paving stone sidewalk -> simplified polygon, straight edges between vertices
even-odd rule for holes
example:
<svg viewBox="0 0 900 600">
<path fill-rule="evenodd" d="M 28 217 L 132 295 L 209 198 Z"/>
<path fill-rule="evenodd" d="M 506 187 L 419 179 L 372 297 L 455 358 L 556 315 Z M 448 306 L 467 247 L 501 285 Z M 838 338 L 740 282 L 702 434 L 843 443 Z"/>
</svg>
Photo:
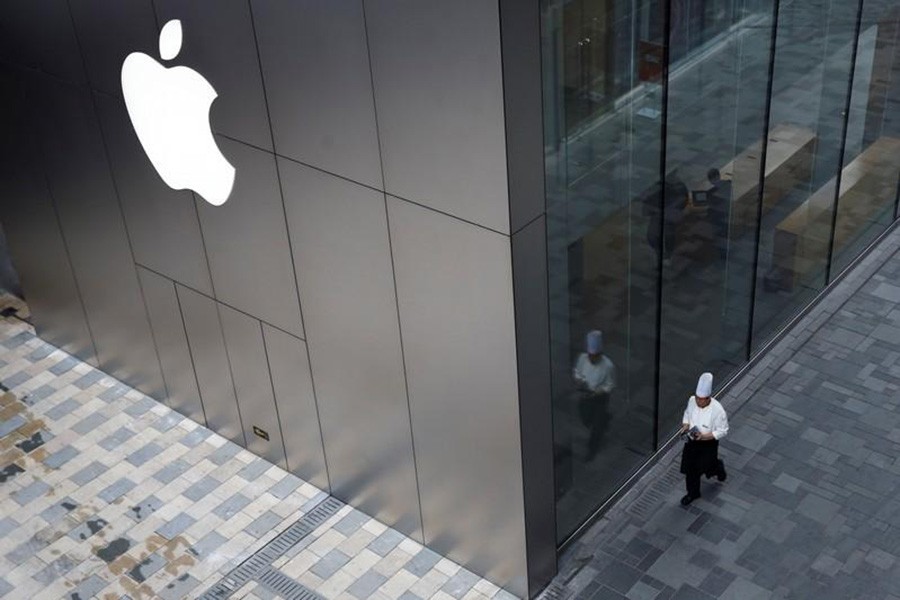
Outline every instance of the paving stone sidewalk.
<svg viewBox="0 0 900 600">
<path fill-rule="evenodd" d="M 703 498 L 684 509 L 678 502 L 684 491 L 678 468 L 679 444 L 675 445 L 620 502 L 562 555 L 559 575 L 544 596 L 553 598 L 659 600 L 762 599 L 766 598 L 900 600 L 900 251 L 900 228 L 887 237 L 744 376 L 719 398 L 730 412 L 731 431 L 720 448 L 730 472 L 726 484 L 703 481 Z"/>
<path fill-rule="evenodd" d="M 3 316 L 0 325 L 0 598 L 126 599 L 199 597 L 277 536 L 328 498 L 327 494 L 37 338 L 27 323 Z M 315 591 L 321 598 L 424 600 L 428 599 L 503 600 L 514 596 L 373 519 L 333 500 L 339 510 L 265 568 L 268 577 L 251 577 L 231 598 L 275 599 L 274 582 Z"/>
</svg>

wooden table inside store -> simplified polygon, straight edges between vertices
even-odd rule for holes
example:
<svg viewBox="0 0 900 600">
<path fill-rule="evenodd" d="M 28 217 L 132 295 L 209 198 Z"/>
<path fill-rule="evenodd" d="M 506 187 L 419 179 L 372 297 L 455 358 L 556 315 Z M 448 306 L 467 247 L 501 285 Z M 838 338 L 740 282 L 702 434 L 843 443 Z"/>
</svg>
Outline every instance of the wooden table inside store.
<svg viewBox="0 0 900 600">
<path fill-rule="evenodd" d="M 834 235 L 834 251 L 839 252 L 865 227 L 866 223 L 878 218 L 881 212 L 892 209 L 897 190 L 898 170 L 900 163 L 900 138 L 880 137 L 843 169 L 838 197 L 838 212 Z M 818 265 L 823 267 L 829 244 L 834 205 L 836 176 L 814 193 L 776 226 L 774 244 L 773 266 L 779 271 L 783 286 L 789 289 Z"/>
</svg>

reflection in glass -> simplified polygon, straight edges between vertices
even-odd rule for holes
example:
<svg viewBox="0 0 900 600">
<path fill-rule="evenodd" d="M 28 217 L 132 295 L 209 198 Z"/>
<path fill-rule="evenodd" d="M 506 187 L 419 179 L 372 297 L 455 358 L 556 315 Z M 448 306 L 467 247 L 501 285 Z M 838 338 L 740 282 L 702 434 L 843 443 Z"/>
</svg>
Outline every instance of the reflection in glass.
<svg viewBox="0 0 900 600">
<path fill-rule="evenodd" d="M 542 54 L 553 409 L 558 539 L 565 540 L 672 435 L 697 375 L 710 370 L 721 384 L 810 300 L 896 217 L 900 177 L 900 7 L 895 0 L 853 0 L 823 3 L 819 0 L 542 0 Z"/>
<path fill-rule="evenodd" d="M 865 0 L 857 44 L 853 84 L 841 174 L 833 248 L 831 275 L 837 275 L 861 251 L 893 222 L 898 180 L 900 176 L 900 5 L 894 0 Z"/>
<path fill-rule="evenodd" d="M 653 452 L 658 259 L 648 241 L 648 222 L 660 204 L 659 186 L 665 1 L 653 0 L 626 2 L 619 0 L 544 0 L 542 33 L 545 92 L 545 133 L 554 425 L 559 539 L 566 537 Z M 585 385 L 579 372 L 587 362 L 595 370 L 594 360 L 615 372 L 615 383 L 598 392 Z M 602 331 L 602 359 L 590 355 L 588 332 Z"/>
<path fill-rule="evenodd" d="M 762 144 L 765 133 L 765 114 L 774 0 L 751 2 L 696 2 L 709 7 L 717 18 L 696 22 L 686 30 L 701 44 L 683 51 L 670 73 L 668 93 L 665 206 L 677 211 L 677 217 L 664 219 L 665 234 L 675 246 L 663 263 L 659 421 L 659 443 L 664 443 L 680 424 L 679 416 L 699 374 L 710 370 L 721 383 L 746 361 L 753 286 Z M 673 54 L 676 47 L 678 24 L 673 22 Z M 791 130 L 774 134 L 791 135 Z"/>
<path fill-rule="evenodd" d="M 768 149 L 753 329 L 753 346 L 758 349 L 791 315 L 810 302 L 825 285 L 834 206 L 834 177 L 840 167 L 844 112 L 849 86 L 859 1 L 823 3 L 814 0 L 781 2 L 773 76 Z"/>
</svg>

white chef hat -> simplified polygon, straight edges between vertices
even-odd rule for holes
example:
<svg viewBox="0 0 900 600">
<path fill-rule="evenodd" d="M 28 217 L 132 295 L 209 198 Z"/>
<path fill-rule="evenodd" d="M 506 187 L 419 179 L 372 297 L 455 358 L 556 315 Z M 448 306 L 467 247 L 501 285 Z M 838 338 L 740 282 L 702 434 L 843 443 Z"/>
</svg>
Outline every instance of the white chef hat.
<svg viewBox="0 0 900 600">
<path fill-rule="evenodd" d="M 589 354 L 597 354 L 601 352 L 603 348 L 603 343 L 602 332 L 598 330 L 591 330 L 586 337 L 586 349 Z"/>
<path fill-rule="evenodd" d="M 710 372 L 705 372 L 700 377 L 697 384 L 695 395 L 701 398 L 709 397 L 712 393 L 713 376 Z"/>
</svg>

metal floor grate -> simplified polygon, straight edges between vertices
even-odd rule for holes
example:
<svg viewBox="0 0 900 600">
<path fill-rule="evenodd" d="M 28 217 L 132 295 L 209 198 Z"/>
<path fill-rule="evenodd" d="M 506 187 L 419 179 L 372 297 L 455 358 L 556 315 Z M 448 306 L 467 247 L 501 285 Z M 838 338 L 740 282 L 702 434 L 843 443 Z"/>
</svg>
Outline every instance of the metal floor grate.
<svg viewBox="0 0 900 600">
<path fill-rule="evenodd" d="M 303 516 L 230 572 L 200 597 L 201 600 L 218 600 L 228 598 L 250 581 L 258 578 L 263 571 L 269 568 L 271 564 L 337 512 L 344 504 L 335 498 L 328 497 Z M 320 598 L 314 595 L 308 598 Z M 307 598 L 303 595 L 296 598 Z"/>
<path fill-rule="evenodd" d="M 325 600 L 324 598 L 301 584 L 288 577 L 276 569 L 268 568 L 258 576 L 257 581 L 267 589 L 285 600 Z"/>
<path fill-rule="evenodd" d="M 539 600 L 564 600 L 568 599 L 571 593 L 569 589 L 564 585 L 553 581 L 538 597 Z"/>
<path fill-rule="evenodd" d="M 656 509 L 668 496 L 673 488 L 677 487 L 681 481 L 680 467 L 678 461 L 673 461 L 665 471 L 661 477 L 657 479 L 633 502 L 626 509 L 627 513 L 642 519 L 648 518 L 654 513 Z"/>
</svg>

